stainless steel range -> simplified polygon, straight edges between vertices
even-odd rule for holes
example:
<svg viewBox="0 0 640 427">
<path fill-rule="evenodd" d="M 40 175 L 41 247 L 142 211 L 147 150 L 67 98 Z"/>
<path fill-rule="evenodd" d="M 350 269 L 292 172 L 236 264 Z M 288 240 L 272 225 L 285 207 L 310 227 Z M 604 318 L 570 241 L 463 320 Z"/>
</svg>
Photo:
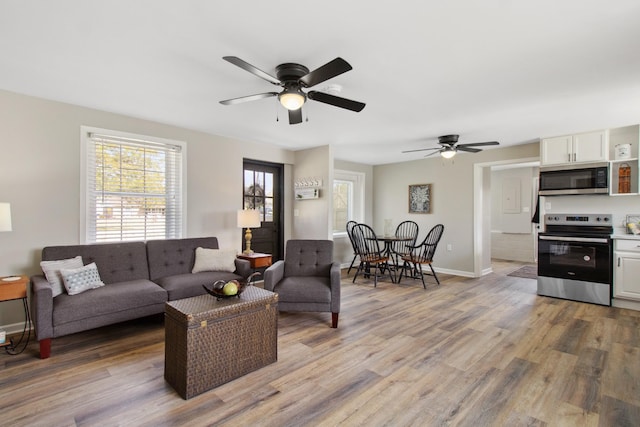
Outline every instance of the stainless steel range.
<svg viewBox="0 0 640 427">
<path fill-rule="evenodd" d="M 544 216 L 545 231 L 539 234 L 538 249 L 538 294 L 541 295 L 611 306 L 612 265 L 612 216 L 608 214 L 548 214 Z"/>
</svg>

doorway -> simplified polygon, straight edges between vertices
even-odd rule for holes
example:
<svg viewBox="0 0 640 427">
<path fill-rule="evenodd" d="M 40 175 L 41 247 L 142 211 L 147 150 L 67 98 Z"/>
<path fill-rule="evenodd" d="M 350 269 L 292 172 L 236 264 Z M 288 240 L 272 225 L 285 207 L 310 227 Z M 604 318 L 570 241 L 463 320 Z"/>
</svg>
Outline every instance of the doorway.
<svg viewBox="0 0 640 427">
<path fill-rule="evenodd" d="M 283 195 L 284 188 L 283 177 L 284 165 L 280 164 L 244 159 L 243 164 L 243 209 L 255 209 L 260 212 L 261 224 L 259 228 L 252 229 L 252 238 L 251 243 L 252 249 L 256 252 L 271 254 L 273 262 L 283 259 L 284 244 L 283 215 Z M 245 247 L 244 230 L 241 234 L 242 247 Z"/>
<path fill-rule="evenodd" d="M 505 168 L 534 167 L 539 165 L 539 158 L 525 158 L 483 163 L 475 163 L 474 169 L 474 277 L 480 277 L 491 272 L 492 249 L 491 210 L 491 194 L 492 190 L 491 175 L 491 170 L 497 168 Z M 530 209 L 527 215 L 530 219 L 533 215 L 535 206 L 532 199 L 531 204 L 527 203 Z M 532 225 L 532 233 L 536 234 L 536 228 Z M 534 238 L 532 246 L 536 243 Z M 532 181 L 532 187 L 535 185 Z"/>
</svg>

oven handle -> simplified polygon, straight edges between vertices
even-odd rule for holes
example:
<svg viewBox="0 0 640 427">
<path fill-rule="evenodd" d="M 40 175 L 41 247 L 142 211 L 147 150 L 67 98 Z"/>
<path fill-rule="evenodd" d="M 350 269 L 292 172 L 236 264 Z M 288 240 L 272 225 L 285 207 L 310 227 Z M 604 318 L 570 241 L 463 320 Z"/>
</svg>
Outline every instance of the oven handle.
<svg viewBox="0 0 640 427">
<path fill-rule="evenodd" d="M 546 236 L 540 235 L 538 239 L 545 240 L 563 241 L 570 242 L 576 242 L 599 243 L 609 243 L 609 240 L 606 238 L 600 238 L 578 237 L 574 237 L 552 236 Z"/>
</svg>

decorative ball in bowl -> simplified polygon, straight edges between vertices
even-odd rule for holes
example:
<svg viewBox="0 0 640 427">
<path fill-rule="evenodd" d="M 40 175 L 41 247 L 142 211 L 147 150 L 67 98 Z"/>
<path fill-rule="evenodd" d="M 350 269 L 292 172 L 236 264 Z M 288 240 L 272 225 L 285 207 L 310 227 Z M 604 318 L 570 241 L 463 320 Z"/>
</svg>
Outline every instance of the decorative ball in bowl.
<svg viewBox="0 0 640 427">
<path fill-rule="evenodd" d="M 202 285 L 205 290 L 208 294 L 220 299 L 236 297 L 240 298 L 240 295 L 247 287 L 251 285 L 252 279 L 256 276 L 261 274 L 258 271 L 249 276 L 246 280 L 219 280 L 215 282 L 209 287 L 206 285 Z"/>
</svg>

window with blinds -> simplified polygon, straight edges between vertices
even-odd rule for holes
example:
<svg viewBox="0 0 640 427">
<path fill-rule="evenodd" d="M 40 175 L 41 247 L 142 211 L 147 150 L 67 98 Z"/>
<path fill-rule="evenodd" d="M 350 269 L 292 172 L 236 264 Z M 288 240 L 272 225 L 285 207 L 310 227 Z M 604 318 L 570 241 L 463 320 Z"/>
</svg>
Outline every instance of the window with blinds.
<svg viewBox="0 0 640 427">
<path fill-rule="evenodd" d="M 182 181 L 183 157 L 183 146 L 180 142 L 169 143 L 90 132 L 86 134 L 85 160 L 86 164 L 85 226 L 87 243 L 127 241 L 141 241 L 170 238 L 180 238 L 183 230 L 183 185 Z"/>
</svg>

